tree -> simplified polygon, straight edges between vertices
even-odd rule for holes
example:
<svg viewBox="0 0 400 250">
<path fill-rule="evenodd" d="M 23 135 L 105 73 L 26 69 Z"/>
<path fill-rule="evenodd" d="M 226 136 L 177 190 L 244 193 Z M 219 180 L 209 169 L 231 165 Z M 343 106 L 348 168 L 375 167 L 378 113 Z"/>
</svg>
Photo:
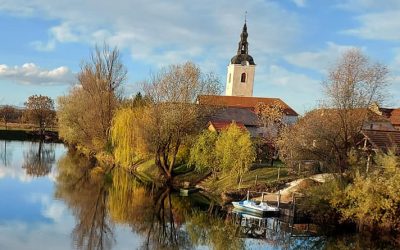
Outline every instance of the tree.
<svg viewBox="0 0 400 250">
<path fill-rule="evenodd" d="M 256 105 L 255 110 L 259 121 L 262 126 L 263 130 L 263 139 L 259 141 L 257 145 L 260 150 L 267 150 L 266 155 L 270 161 L 272 167 L 274 162 L 277 157 L 278 153 L 277 151 L 277 147 L 276 143 L 281 130 L 284 125 L 283 121 L 284 115 L 284 109 L 280 102 L 274 102 L 271 106 L 261 102 Z"/>
<path fill-rule="evenodd" d="M 325 90 L 328 108 L 334 109 L 339 121 L 338 128 L 341 132 L 339 136 L 342 143 L 341 147 L 343 148 L 340 156 L 338 160 L 338 164 L 343 171 L 347 166 L 346 160 L 351 148 L 355 145 L 355 139 L 360 132 L 363 124 L 367 118 L 367 112 L 362 112 L 365 113 L 361 117 L 355 117 L 354 113 L 356 109 L 368 109 L 372 103 L 382 103 L 387 95 L 387 80 L 388 70 L 386 66 L 378 63 L 372 63 L 359 49 L 351 49 L 343 54 L 341 58 L 333 69 L 329 73 L 328 79 L 324 83 Z"/>
<path fill-rule="evenodd" d="M 239 128 L 234 122 L 230 125 L 219 134 L 213 131 L 204 130 L 197 138 L 191 149 L 190 156 L 190 163 L 195 165 L 198 170 L 209 170 L 214 174 L 214 178 L 220 172 L 227 174 L 232 174 L 238 177 L 238 181 L 242 176 L 250 167 L 256 157 L 256 151 L 251 139 L 249 131 Z"/>
<path fill-rule="evenodd" d="M 113 121 L 111 131 L 111 140 L 115 149 L 113 151 L 116 162 L 121 166 L 130 169 L 135 168 L 141 160 L 147 157 L 148 153 L 147 143 L 144 139 L 143 131 L 146 129 L 141 126 L 141 122 L 144 118 L 144 109 L 140 106 L 133 108 L 122 108 L 116 111 Z"/>
<path fill-rule="evenodd" d="M 144 92 L 149 101 L 146 105 L 139 107 L 141 118 L 136 120 L 132 125 L 126 119 L 126 124 L 125 129 L 120 129 L 113 134 L 113 141 L 116 142 L 128 135 L 132 136 L 139 135 L 144 145 L 136 144 L 135 139 L 131 140 L 134 151 L 141 150 L 146 147 L 148 155 L 152 155 L 155 160 L 155 164 L 167 181 L 171 180 L 173 176 L 172 171 L 176 163 L 177 155 L 180 148 L 191 136 L 196 135 L 205 126 L 206 122 L 205 118 L 209 113 L 209 108 L 195 104 L 198 95 L 207 94 L 218 94 L 220 91 L 220 85 L 218 79 L 212 74 L 205 74 L 195 65 L 189 62 L 181 65 L 173 65 L 162 70 L 143 83 Z M 136 131 L 140 131 L 140 133 L 133 133 L 129 134 L 129 130 Z"/>
<path fill-rule="evenodd" d="M 319 109 L 309 112 L 292 128 L 287 128 L 281 137 L 280 143 L 281 153 L 284 152 L 286 159 L 297 160 L 317 160 L 328 165 L 332 166 L 334 171 L 343 172 L 348 169 L 349 165 L 347 160 L 351 149 L 356 147 L 363 124 L 369 117 L 368 107 L 374 102 L 380 103 L 384 99 L 387 85 L 386 79 L 388 71 L 385 66 L 372 62 L 358 50 L 350 50 L 344 53 L 336 65 L 329 74 L 328 79 L 324 82 L 325 94 L 326 92 L 325 105 Z"/>
<path fill-rule="evenodd" d="M 273 103 L 272 105 L 268 105 L 262 102 L 261 102 L 256 105 L 255 110 L 256 113 L 260 123 L 261 124 L 263 128 L 268 128 L 272 126 L 276 127 L 277 130 L 282 124 L 283 122 L 284 113 L 284 109 L 280 103 L 278 102 Z"/>
<path fill-rule="evenodd" d="M 32 122 L 37 124 L 40 130 L 40 134 L 43 135 L 46 128 L 51 125 L 55 122 L 55 117 L 54 102 L 51 98 L 47 96 L 37 95 L 31 95 L 25 103 L 25 107 L 26 109 L 25 114 L 28 120 Z"/>
<path fill-rule="evenodd" d="M 398 170 L 400 166 L 400 158 L 390 151 L 388 154 L 378 153 L 375 158 L 376 165 L 376 169 L 371 173 L 364 175 L 358 172 L 353 183 L 347 186 L 345 191 L 344 199 L 336 199 L 331 202 L 334 207 L 338 208 L 343 218 L 356 222 L 361 227 L 366 226 L 370 229 L 383 229 L 388 231 L 395 230 L 399 231 L 400 219 L 400 209 L 399 211 L 400 201 L 399 195 L 400 187 L 400 174 Z"/>
<path fill-rule="evenodd" d="M 329 73 L 328 78 L 323 82 L 326 96 L 326 100 L 328 107 L 335 108 L 341 110 L 349 110 L 359 108 L 367 108 L 373 103 L 382 103 L 387 95 L 386 88 L 388 84 L 387 81 L 388 70 L 386 66 L 378 63 L 372 63 L 370 59 L 363 54 L 359 49 L 351 49 L 344 53 L 334 67 Z"/>
<path fill-rule="evenodd" d="M 15 120 L 19 117 L 19 113 L 16 108 L 13 107 L 9 105 L 5 105 L 1 107 L 0 108 L 0 117 L 4 123 L 4 125 L 7 131 L 7 124 L 10 122 Z"/>
<path fill-rule="evenodd" d="M 204 130 L 197 138 L 190 151 L 190 159 L 189 163 L 195 165 L 196 170 L 200 171 L 207 170 L 211 170 L 215 177 L 217 172 L 221 170 L 220 165 L 216 156 L 215 149 L 215 144 L 218 138 L 218 134 L 216 132 L 208 130 Z"/>
<path fill-rule="evenodd" d="M 240 182 L 242 175 L 247 171 L 248 171 L 252 163 L 254 162 L 256 155 L 255 149 L 252 143 L 250 133 L 246 130 L 239 128 L 236 124 L 232 123 L 230 126 L 221 132 L 216 142 L 215 147 L 216 155 L 219 163 L 222 169 L 226 173 L 233 174 L 238 177 L 238 182 Z"/>
<path fill-rule="evenodd" d="M 71 89 L 69 95 L 58 98 L 59 134 L 65 141 L 82 146 L 94 152 L 107 149 L 112 118 L 121 101 L 120 94 L 120 86 L 125 81 L 127 72 L 121 61 L 120 55 L 117 48 L 111 49 L 105 44 L 102 49 L 96 46 L 94 51 L 91 56 L 90 60 L 84 62 L 78 75 L 78 85 Z"/>
</svg>

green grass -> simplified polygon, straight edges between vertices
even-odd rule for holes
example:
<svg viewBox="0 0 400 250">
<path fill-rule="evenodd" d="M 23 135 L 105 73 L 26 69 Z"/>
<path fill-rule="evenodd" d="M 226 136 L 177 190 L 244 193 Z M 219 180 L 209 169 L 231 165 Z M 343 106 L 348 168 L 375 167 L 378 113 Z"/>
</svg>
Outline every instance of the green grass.
<svg viewBox="0 0 400 250">
<path fill-rule="evenodd" d="M 137 167 L 137 171 L 140 173 L 143 173 L 149 176 L 156 177 L 159 175 L 159 171 L 157 167 L 156 167 L 154 162 L 154 158 L 150 158 L 142 163 Z"/>
<path fill-rule="evenodd" d="M 243 175 L 242 182 L 240 186 L 240 190 L 241 189 L 247 189 L 253 187 L 255 184 L 256 175 L 257 177 L 257 185 L 273 182 L 277 180 L 278 172 L 278 167 L 266 167 L 264 168 L 259 168 L 248 172 Z M 203 182 L 202 185 L 214 193 L 221 193 L 228 190 L 238 190 L 239 186 L 237 183 L 237 177 L 230 175 L 223 175 L 225 176 L 220 176 L 218 180 L 214 180 L 210 178 Z M 289 175 L 286 167 L 281 167 L 280 172 L 280 179 L 285 178 Z"/>
</svg>

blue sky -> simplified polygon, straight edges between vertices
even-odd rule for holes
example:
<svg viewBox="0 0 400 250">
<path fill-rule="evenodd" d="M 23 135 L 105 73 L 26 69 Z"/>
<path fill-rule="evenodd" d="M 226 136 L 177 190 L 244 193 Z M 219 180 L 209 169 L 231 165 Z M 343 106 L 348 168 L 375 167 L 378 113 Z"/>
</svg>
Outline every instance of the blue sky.
<svg viewBox="0 0 400 250">
<path fill-rule="evenodd" d="M 400 4 L 400 0 L 332 0 L 328 1 L 312 0 L 250 0 L 246 2 L 238 0 L 169 1 L 155 0 L 144 1 L 122 0 L 107 1 L 101 0 L 0 0 L 0 104 L 11 104 L 21 106 L 31 94 L 49 95 L 53 98 L 66 94 L 75 82 L 75 75 L 79 70 L 82 60 L 88 59 L 94 45 L 106 42 L 120 49 L 123 61 L 129 71 L 125 87 L 126 95 L 140 91 L 139 82 L 164 66 L 191 60 L 200 66 L 205 72 L 214 71 L 225 85 L 226 67 L 236 50 L 244 20 L 244 11 L 248 12 L 249 51 L 257 63 L 255 79 L 254 96 L 279 97 L 300 113 L 315 107 L 322 96 L 321 82 L 325 79 L 327 71 L 347 48 L 358 47 L 373 60 L 386 64 L 390 70 L 389 80 L 390 84 L 387 106 L 400 107 Z"/>
</svg>

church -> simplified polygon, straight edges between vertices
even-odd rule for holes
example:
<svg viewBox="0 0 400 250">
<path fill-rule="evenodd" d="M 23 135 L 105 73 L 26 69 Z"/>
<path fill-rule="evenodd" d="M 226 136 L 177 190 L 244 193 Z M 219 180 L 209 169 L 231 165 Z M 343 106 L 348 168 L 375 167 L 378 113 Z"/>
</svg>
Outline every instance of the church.
<svg viewBox="0 0 400 250">
<path fill-rule="evenodd" d="M 239 127 L 244 127 L 250 132 L 253 137 L 263 136 L 264 132 L 256 113 L 256 105 L 263 104 L 269 106 L 278 104 L 283 110 L 284 116 L 282 121 L 286 124 L 294 124 L 297 120 L 298 114 L 289 106 L 285 102 L 278 98 L 254 97 L 253 95 L 255 72 L 256 65 L 253 58 L 249 53 L 249 45 L 247 40 L 248 36 L 247 25 L 245 21 L 241 34 L 236 55 L 232 57 L 227 68 L 227 74 L 225 96 L 209 95 L 203 95 L 198 97 L 199 104 L 221 107 L 210 119 L 209 124 L 209 129 L 219 131 L 228 126 L 234 121 Z"/>
</svg>

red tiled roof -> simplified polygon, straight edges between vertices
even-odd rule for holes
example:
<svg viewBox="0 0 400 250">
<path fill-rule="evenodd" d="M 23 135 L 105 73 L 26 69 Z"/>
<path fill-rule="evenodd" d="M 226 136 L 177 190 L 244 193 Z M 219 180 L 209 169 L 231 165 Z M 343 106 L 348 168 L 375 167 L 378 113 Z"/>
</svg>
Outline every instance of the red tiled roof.
<svg viewBox="0 0 400 250">
<path fill-rule="evenodd" d="M 389 119 L 393 125 L 398 125 L 396 126 L 400 125 L 400 108 L 396 109 L 395 109 L 392 111 L 390 116 Z"/>
<path fill-rule="evenodd" d="M 259 121 L 256 114 L 251 110 L 253 109 L 246 108 L 228 107 L 224 107 L 222 108 L 215 111 L 215 112 L 210 118 L 211 121 L 230 121 L 230 124 L 233 120 L 237 123 L 243 124 L 246 126 L 257 126 L 259 125 Z"/>
<path fill-rule="evenodd" d="M 389 119 L 391 123 L 395 126 L 400 126 L 400 108 L 395 109 L 387 108 L 379 108 L 379 111 L 382 112 L 382 115 Z"/>
<path fill-rule="evenodd" d="M 228 126 L 232 124 L 232 121 L 210 121 L 209 123 L 219 132 L 224 129 L 228 127 Z M 235 122 L 236 126 L 244 130 L 246 130 L 246 128 L 243 123 L 237 122 Z"/>
<path fill-rule="evenodd" d="M 198 96 L 198 104 L 218 106 L 232 107 L 245 108 L 250 108 L 254 109 L 258 103 L 264 103 L 267 105 L 272 105 L 278 102 L 284 109 L 284 114 L 292 116 L 297 116 L 298 114 L 289 106 L 279 98 L 273 98 L 251 97 L 229 96 L 203 95 Z"/>
<path fill-rule="evenodd" d="M 375 149 L 378 149 L 383 151 L 386 152 L 391 149 L 392 149 L 396 150 L 397 154 L 400 154 L 400 131 L 396 131 L 372 130 L 363 130 L 362 132 L 368 139 Z"/>
</svg>

